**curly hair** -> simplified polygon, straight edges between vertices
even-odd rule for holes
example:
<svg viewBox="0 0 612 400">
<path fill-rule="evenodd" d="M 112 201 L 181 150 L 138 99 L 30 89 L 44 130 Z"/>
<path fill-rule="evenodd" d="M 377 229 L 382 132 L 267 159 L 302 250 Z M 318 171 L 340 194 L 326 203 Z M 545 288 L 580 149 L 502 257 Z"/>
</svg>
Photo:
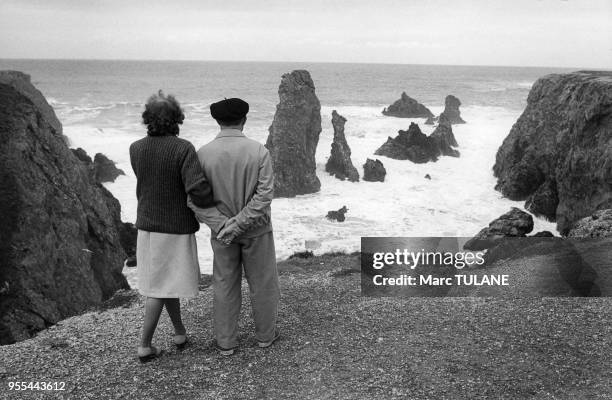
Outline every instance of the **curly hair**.
<svg viewBox="0 0 612 400">
<path fill-rule="evenodd" d="M 182 109 L 178 101 L 171 95 L 165 96 L 161 90 L 156 94 L 152 95 L 147 101 L 145 105 L 145 109 L 142 115 L 143 122 L 147 127 L 147 133 L 151 136 L 179 135 L 179 127 L 183 122 L 185 117 Z"/>
</svg>

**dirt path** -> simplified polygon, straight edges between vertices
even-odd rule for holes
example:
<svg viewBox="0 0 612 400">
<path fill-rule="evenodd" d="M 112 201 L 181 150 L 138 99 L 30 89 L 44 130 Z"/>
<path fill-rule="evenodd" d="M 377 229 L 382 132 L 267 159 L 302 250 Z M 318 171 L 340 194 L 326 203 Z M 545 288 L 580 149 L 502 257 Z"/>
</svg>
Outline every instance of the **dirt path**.
<svg viewBox="0 0 612 400">
<path fill-rule="evenodd" d="M 279 314 L 279 326 L 283 336 L 273 347 L 263 350 L 256 348 L 247 303 L 241 319 L 241 348 L 233 357 L 220 357 L 214 350 L 211 332 L 211 288 L 203 289 L 198 298 L 184 303 L 184 316 L 193 344 L 181 353 L 171 347 L 171 326 L 167 317 L 163 316 L 154 341 L 167 350 L 165 357 L 141 366 L 135 356 L 142 316 L 141 299 L 127 307 L 89 313 L 66 320 L 30 340 L 0 348 L 0 398 L 131 399 L 255 399 L 259 398 L 300 399 L 412 399 L 523 399 L 612 399 L 612 301 L 608 299 L 544 299 L 506 300 L 451 298 L 380 299 L 361 297 L 359 289 L 358 256 L 327 256 L 281 263 L 282 305 Z M 16 381 L 65 382 L 66 392 L 8 391 L 8 383 Z"/>
</svg>

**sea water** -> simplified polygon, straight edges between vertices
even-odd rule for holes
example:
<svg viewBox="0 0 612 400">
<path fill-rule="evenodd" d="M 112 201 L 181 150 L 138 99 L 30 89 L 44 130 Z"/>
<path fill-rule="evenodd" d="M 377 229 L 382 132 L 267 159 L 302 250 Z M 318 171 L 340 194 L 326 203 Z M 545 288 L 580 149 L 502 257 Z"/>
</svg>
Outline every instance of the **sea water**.
<svg viewBox="0 0 612 400">
<path fill-rule="evenodd" d="M 209 103 L 225 98 L 242 97 L 251 105 L 245 134 L 265 144 L 278 100 L 278 86 L 282 75 L 295 69 L 308 69 L 312 75 L 321 104 L 322 130 L 316 156 L 318 177 L 321 181 L 321 192 L 296 197 L 274 199 L 272 215 L 278 259 L 284 259 L 296 251 L 313 250 L 315 254 L 333 251 L 357 251 L 362 236 L 471 236 L 512 207 L 522 207 L 524 203 L 506 200 L 494 188 L 496 181 L 492 172 L 497 150 L 524 108 L 530 88 L 539 76 L 567 70 L 543 68 L 298 63 L 33 60 L 0 60 L 0 69 L 16 69 L 31 74 L 34 85 L 41 90 L 55 110 L 73 147 L 82 147 L 92 156 L 100 151 L 112 159 L 127 174 L 105 185 L 121 203 L 123 221 L 134 222 L 136 217 L 135 177 L 130 165 L 128 149 L 129 144 L 147 134 L 140 117 L 147 97 L 161 89 L 176 96 L 187 114 L 179 135 L 198 147 L 213 139 L 219 129 L 209 113 Z M 378 147 L 415 121 L 426 135 L 434 130 L 421 119 L 404 119 L 382 116 L 381 110 L 399 98 L 402 91 L 426 105 L 436 116 L 442 111 L 446 95 L 453 94 L 462 101 L 461 114 L 466 124 L 452 126 L 461 154 L 460 158 L 442 157 L 436 162 L 417 164 L 373 155 Z M 362 176 L 366 158 L 380 158 L 387 171 L 385 182 L 349 182 L 336 179 L 323 171 L 333 140 L 332 109 L 347 118 L 345 131 L 353 162 Z M 210 272 L 213 266 L 209 230 L 204 227 L 197 234 L 202 272 Z M 343 207 L 349 209 L 345 223 L 332 222 L 325 218 L 327 211 Z M 535 230 L 555 231 L 554 224 L 535 218 Z M 128 272 L 130 283 L 135 284 L 134 274 Z"/>
</svg>

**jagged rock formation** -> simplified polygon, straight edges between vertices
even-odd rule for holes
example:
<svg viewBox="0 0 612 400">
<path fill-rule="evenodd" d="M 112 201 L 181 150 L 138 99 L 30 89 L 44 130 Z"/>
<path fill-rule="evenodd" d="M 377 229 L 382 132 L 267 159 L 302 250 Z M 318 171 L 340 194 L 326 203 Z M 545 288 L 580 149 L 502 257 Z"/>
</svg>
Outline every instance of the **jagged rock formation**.
<svg viewBox="0 0 612 400">
<path fill-rule="evenodd" d="M 452 95 L 448 95 L 445 99 L 445 108 L 440 117 L 445 116 L 450 124 L 464 124 L 465 122 L 460 115 L 459 107 L 461 104 L 460 100 L 456 97 Z"/>
<path fill-rule="evenodd" d="M 344 129 L 346 119 L 334 110 L 332 112 L 332 123 L 334 131 L 334 138 L 331 147 L 331 154 L 325 166 L 325 170 L 337 178 L 341 180 L 347 179 L 352 182 L 356 182 L 359 181 L 359 174 L 357 170 L 353 165 L 351 159 L 351 151 L 346 140 Z"/>
<path fill-rule="evenodd" d="M 513 207 L 510 211 L 504 214 L 490 223 L 488 227 L 484 228 L 474 237 L 465 243 L 464 248 L 470 250 L 476 251 L 490 248 L 497 245 L 506 238 L 511 237 L 524 237 L 533 230 L 534 224 L 533 219 L 531 215 L 517 208 Z"/>
<path fill-rule="evenodd" d="M 119 175 L 125 175 L 123 170 L 116 168 L 115 163 L 103 154 L 98 153 L 94 156 L 94 160 L 92 160 L 85 150 L 81 148 L 71 149 L 72 153 L 88 168 L 92 177 L 95 181 L 100 183 L 109 182 L 114 182 Z"/>
<path fill-rule="evenodd" d="M 390 116 L 402 118 L 427 118 L 434 117 L 433 113 L 425 106 L 409 96 L 403 91 L 399 100 L 396 101 L 388 107 L 383 109 L 382 114 L 386 116 Z"/>
<path fill-rule="evenodd" d="M 444 155 L 459 157 L 459 152 L 451 146 L 458 146 L 449 124 L 440 124 L 432 134 L 428 137 L 422 132 L 417 124 L 411 123 L 409 129 L 406 131 L 399 130 L 396 138 L 389 137 L 386 143 L 376 150 L 375 155 L 380 155 L 399 160 L 409 160 L 416 163 L 425 163 L 431 161 L 437 161 L 439 156 Z"/>
<path fill-rule="evenodd" d="M 328 211 L 326 218 L 330 220 L 334 220 L 340 222 L 344 222 L 346 218 L 345 219 L 345 215 L 348 211 L 347 207 L 343 205 L 343 207 L 337 210 Z"/>
<path fill-rule="evenodd" d="M 302 70 L 297 70 L 282 76 L 278 92 L 280 101 L 277 107 L 273 122 L 269 129 L 269 134 L 266 145 L 271 155 L 275 177 L 274 182 L 274 189 L 275 197 L 293 197 L 297 195 L 318 192 L 320 188 L 320 182 L 316 175 L 316 168 L 315 155 L 321 129 L 320 103 L 315 93 L 315 86 L 308 71 Z"/>
<path fill-rule="evenodd" d="M 569 74 L 554 74 L 543 77 L 534 84 L 529 94 L 526 108 L 497 152 L 494 174 L 498 179 L 496 187 L 504 196 L 514 200 L 526 200 L 530 211 L 557 221 L 557 229 L 565 235 L 574 222 L 601 209 L 612 208 L 612 72 L 589 72 L 583 71 Z"/>
<path fill-rule="evenodd" d="M 434 147 L 438 150 L 440 155 L 456 157 L 460 156 L 460 152 L 452 147 L 459 147 L 452 130 L 451 124 L 445 115 L 441 115 L 438 121 L 438 125 L 429 137 L 434 142 Z"/>
<path fill-rule="evenodd" d="M 424 124 L 429 125 L 434 125 L 437 120 L 437 117 L 429 116 L 431 117 L 428 117 L 424 123 Z"/>
<path fill-rule="evenodd" d="M 0 181 L 0 287 L 9 288 L 0 295 L 0 345 L 25 339 L 42 329 L 62 319 L 99 303 L 113 295 L 116 290 L 129 287 L 121 271 L 126 255 L 119 238 L 119 230 L 121 226 L 119 202 L 101 185 L 92 180 L 87 169 L 69 150 L 61 134 L 61 126 L 53 111 L 25 74 L 0 72 Z"/>
<path fill-rule="evenodd" d="M 570 229 L 567 236 L 573 238 L 595 238 L 612 237 L 612 209 L 606 209 L 604 210 L 600 210 L 592 214 L 591 216 L 580 219 Z"/>
<path fill-rule="evenodd" d="M 363 166 L 364 172 L 363 177 L 364 181 L 369 181 L 373 182 L 377 181 L 384 182 L 386 174 L 386 170 L 382 162 L 378 159 L 374 160 L 368 158 Z"/>
</svg>

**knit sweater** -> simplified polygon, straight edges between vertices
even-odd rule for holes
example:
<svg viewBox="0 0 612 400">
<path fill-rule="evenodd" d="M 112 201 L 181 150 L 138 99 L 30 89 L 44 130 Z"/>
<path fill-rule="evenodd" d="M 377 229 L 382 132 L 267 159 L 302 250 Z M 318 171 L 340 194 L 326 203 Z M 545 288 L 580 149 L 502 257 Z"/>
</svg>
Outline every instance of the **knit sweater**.
<svg viewBox="0 0 612 400">
<path fill-rule="evenodd" d="M 148 136 L 133 143 L 130 147 L 130 158 L 132 167 L 137 178 L 136 194 L 138 201 L 136 227 L 145 231 L 175 234 L 190 234 L 199 230 L 199 224 L 193 213 L 187 206 L 187 196 L 190 196 L 194 204 L 206 208 L 214 205 L 211 188 L 203 172 L 193 145 L 189 142 L 172 135 L 165 136 Z"/>
</svg>

